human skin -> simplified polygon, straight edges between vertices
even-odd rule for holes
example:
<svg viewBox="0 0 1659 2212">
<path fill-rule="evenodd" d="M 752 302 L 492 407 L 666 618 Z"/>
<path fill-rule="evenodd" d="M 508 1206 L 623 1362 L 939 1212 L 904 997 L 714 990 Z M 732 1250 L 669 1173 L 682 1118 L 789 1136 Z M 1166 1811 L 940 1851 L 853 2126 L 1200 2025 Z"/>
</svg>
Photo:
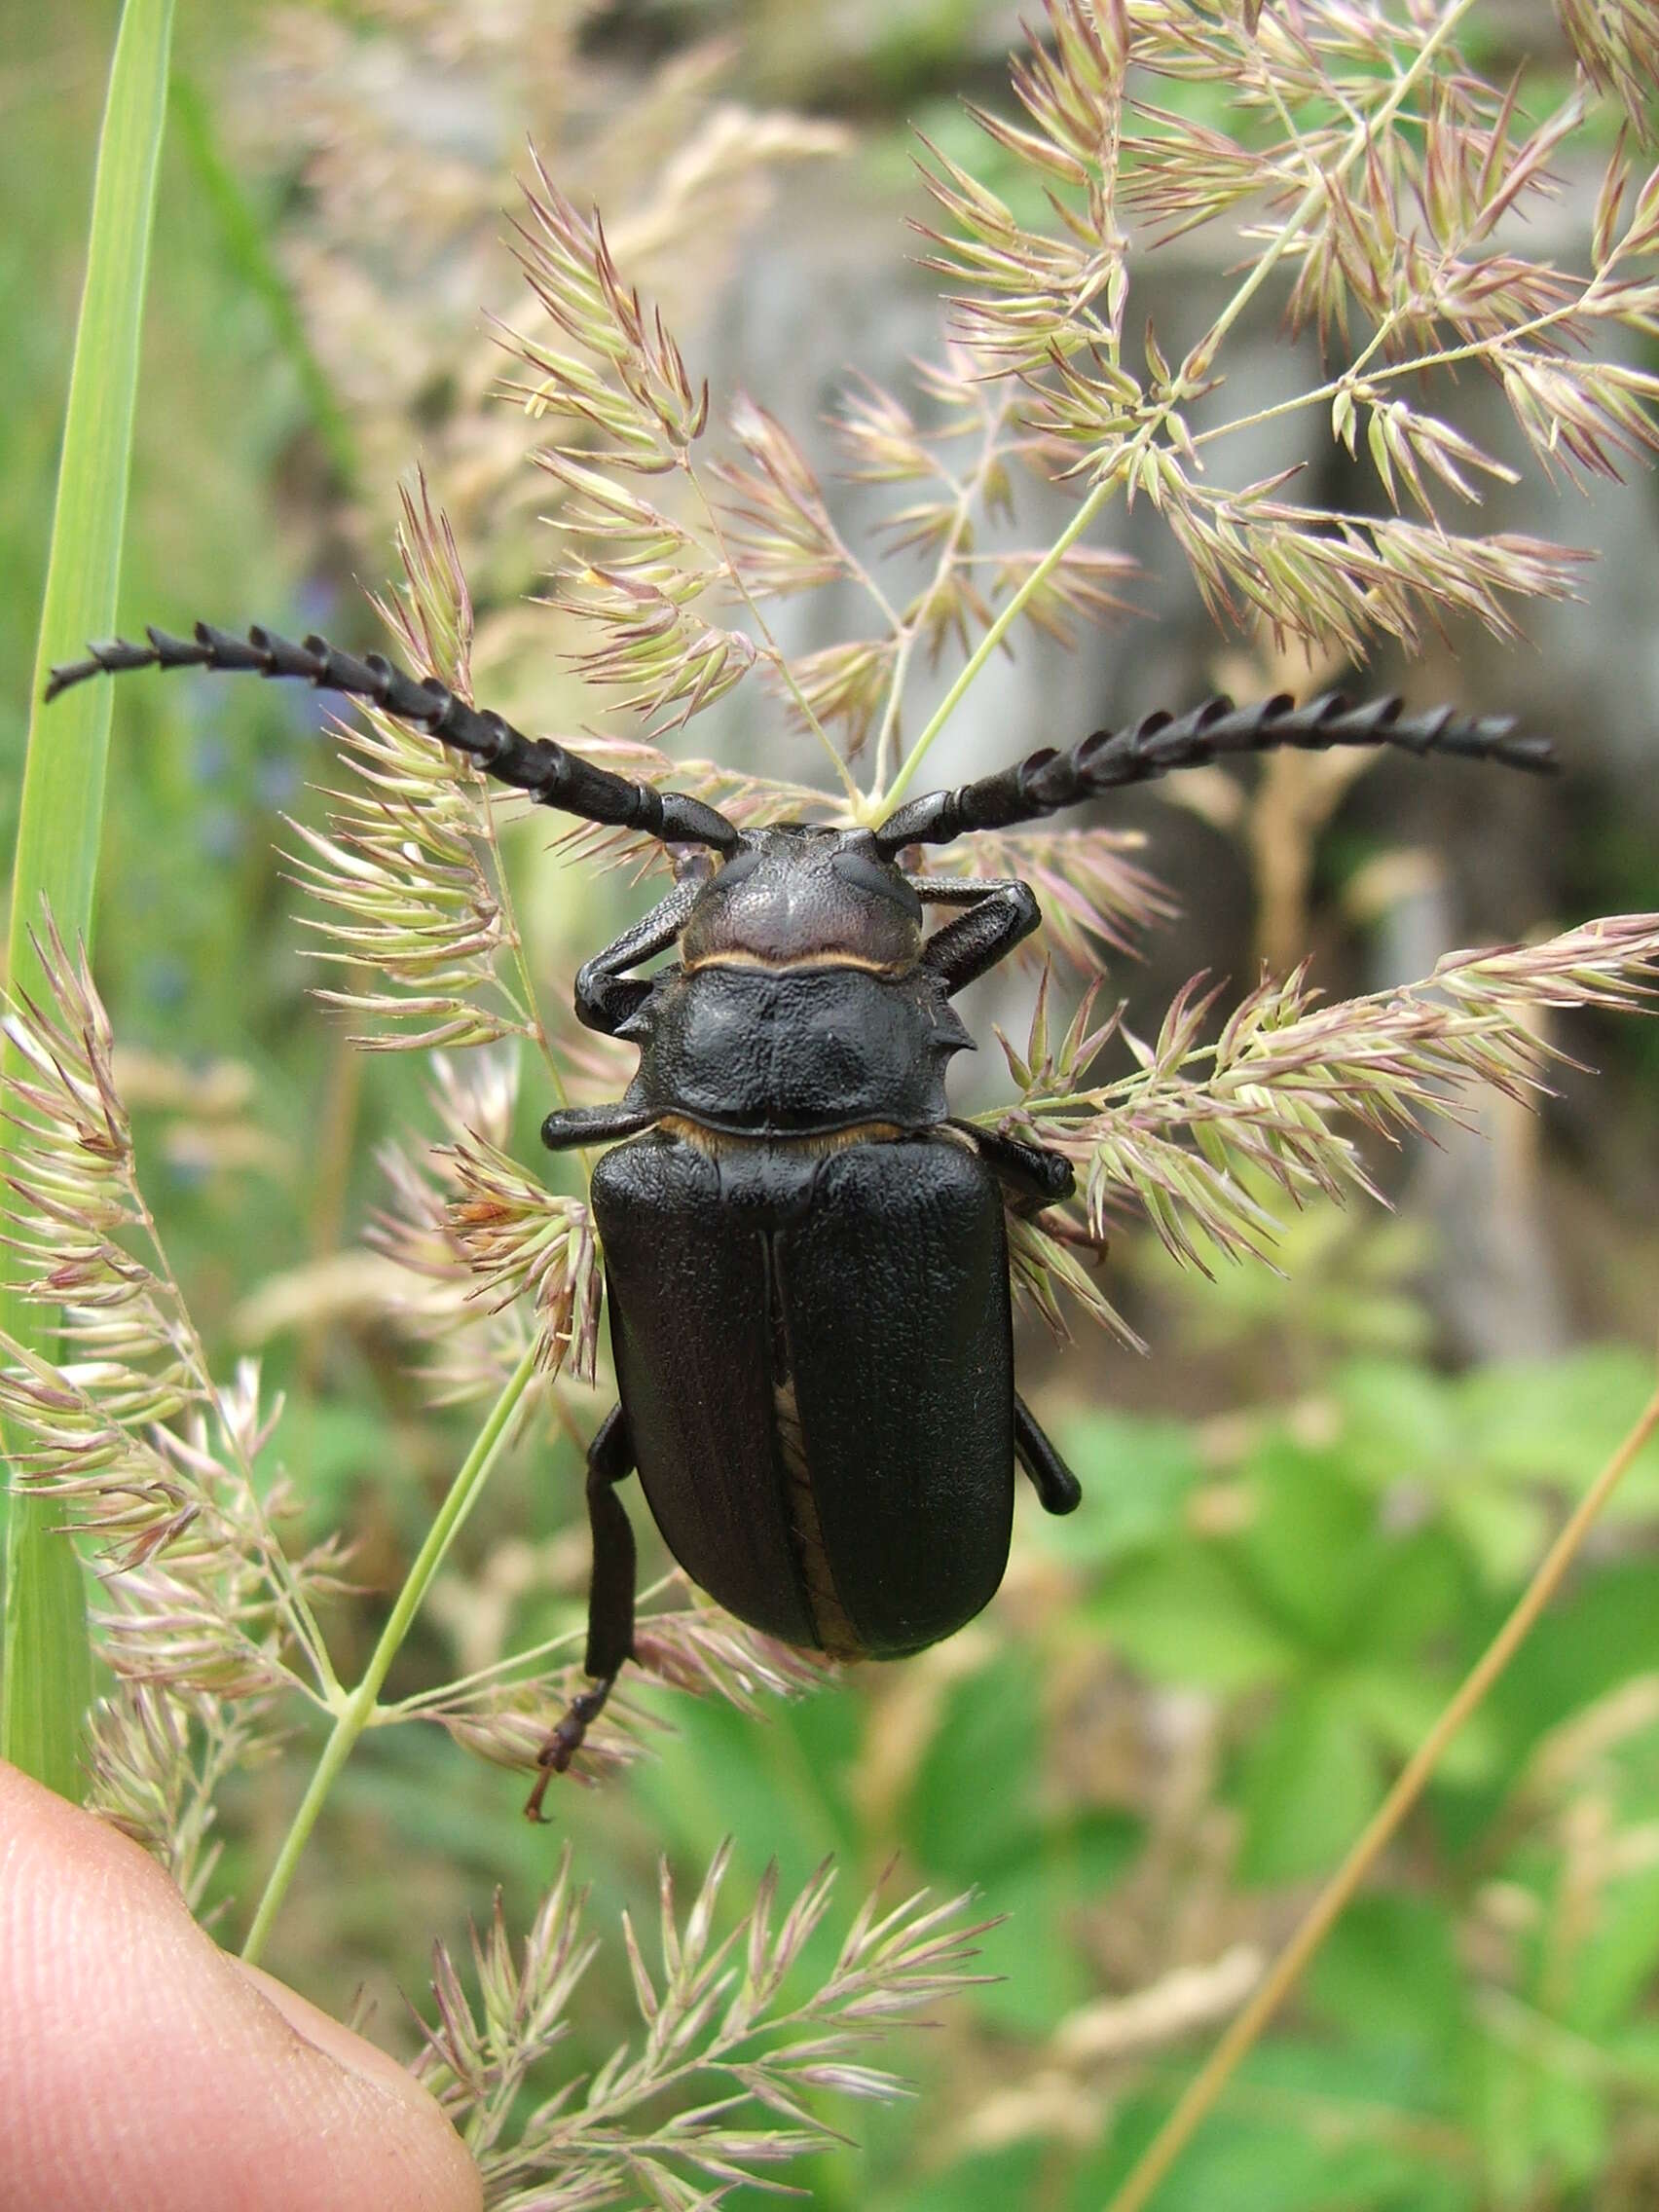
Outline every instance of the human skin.
<svg viewBox="0 0 1659 2212">
<path fill-rule="evenodd" d="M 174 1884 L 135 1843 L 0 1762 L 0 2212 L 481 2212 L 480 2174 L 432 2097 L 391 2059 L 271 1977 L 229 1957 L 193 1922 Z"/>
</svg>

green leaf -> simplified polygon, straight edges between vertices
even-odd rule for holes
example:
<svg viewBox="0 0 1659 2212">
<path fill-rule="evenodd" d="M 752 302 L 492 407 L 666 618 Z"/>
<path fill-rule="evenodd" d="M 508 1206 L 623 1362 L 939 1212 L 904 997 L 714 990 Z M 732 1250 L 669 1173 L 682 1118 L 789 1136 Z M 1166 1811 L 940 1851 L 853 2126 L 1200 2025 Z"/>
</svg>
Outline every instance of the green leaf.
<svg viewBox="0 0 1659 2212">
<path fill-rule="evenodd" d="M 977 1886 L 989 1909 L 1007 1917 L 980 1940 L 979 1970 L 1000 1979 L 975 1993 L 975 2009 L 1007 2032 L 1040 2036 L 1092 1992 L 1078 1937 L 1080 1916 L 1098 1907 L 1139 1848 L 1141 1829 L 1133 1818 L 1112 1811 L 1053 1820 L 1043 1812 L 1043 1680 L 1029 1654 L 1012 1653 L 953 1683 L 919 1764 L 901 1833 L 907 1853 L 937 1889 Z"/>
<path fill-rule="evenodd" d="M 1115 1572 L 1089 1606 L 1089 1616 L 1106 1630 L 1125 1659 L 1154 1678 L 1226 1693 L 1250 1690 L 1285 1677 L 1297 1663 L 1296 1649 L 1268 1616 L 1228 1561 L 1210 1544 L 1197 1544 L 1170 1554 L 1133 1562 Z"/>
<path fill-rule="evenodd" d="M 1558 1723 L 1625 1681 L 1654 1670 L 1659 1643 L 1655 1626 L 1655 1567 L 1649 1559 L 1623 1560 L 1583 1577 L 1542 1616 L 1493 1690 L 1490 1708 L 1507 1736 L 1510 1755 L 1518 1766 L 1538 1739 Z"/>
<path fill-rule="evenodd" d="M 1335 1455 L 1308 1450 L 1282 1434 L 1268 1439 L 1251 1457 L 1246 1486 L 1256 1508 L 1238 1544 L 1239 1557 L 1268 1604 L 1311 1642 L 1327 1649 L 1349 1641 L 1358 1596 L 1377 1571 L 1383 1555 L 1375 1500 L 1354 1483 Z"/>
<path fill-rule="evenodd" d="M 1659 2097 L 1659 2021 L 1641 2018 L 1608 2039 L 1605 2046 L 1610 2065 L 1615 2068 L 1625 2083 L 1641 2091 L 1650 2101 Z"/>
<path fill-rule="evenodd" d="M 1424 1669 L 1408 1664 L 1371 1665 L 1344 1670 L 1342 1677 L 1346 1698 L 1386 1752 L 1404 1763 L 1426 1735 L 1456 1689 L 1456 1675 L 1442 1668 Z M 1434 1785 L 1471 1787 L 1489 1781 L 1502 1753 L 1499 1735 L 1481 1710 L 1470 1716 L 1443 1751 L 1435 1768 Z"/>
<path fill-rule="evenodd" d="M 89 243 L 33 685 L 30 730 L 14 874 L 8 974 L 14 993 L 37 990 L 41 974 L 30 940 L 46 898 L 67 943 L 91 937 L 111 711 L 109 685 L 95 682 L 66 695 L 43 723 L 41 698 L 49 668 L 114 627 L 125 523 L 142 313 L 159 156 L 165 120 L 173 0 L 126 0 L 100 138 Z M 63 1509 L 54 1501 L 13 1497 L 8 1523 L 0 1715 L 0 1753 L 68 1797 L 78 1796 L 83 1783 L 81 1736 L 92 1688 L 92 1663 L 80 1565 L 71 1545 L 55 1533 Z M 15 1337 L 43 1347 L 54 1333 L 10 1290 L 0 1300 L 0 1321 Z M 0 1182 L 5 1178 L 7 1139 L 0 1126 Z M 0 1072 L 16 1071 L 9 1046 Z"/>
<path fill-rule="evenodd" d="M 1463 1484 L 1448 1484 L 1444 1493 L 1445 1520 L 1465 1544 L 1471 1560 L 1492 1594 L 1507 1593 L 1525 1581 L 1541 1555 L 1550 1534 L 1551 1517 L 1539 1497 L 1483 1481 L 1472 1465 Z"/>
<path fill-rule="evenodd" d="M 1465 2028 L 1464 1997 L 1450 1913 L 1426 1899 L 1403 1895 L 1372 1895 L 1356 1899 L 1338 1922 L 1307 1973 L 1303 1992 L 1309 2007 L 1364 2052 L 1369 2069 L 1392 2053 L 1404 2058 L 1413 2086 L 1432 2098 L 1431 2110 L 1450 2110 L 1452 2086 L 1446 2072 Z"/>
<path fill-rule="evenodd" d="M 1282 2046 L 1273 2051 L 1274 2067 L 1253 2060 L 1150 2202 L 1149 2212 L 1477 2212 L 1480 2200 L 1471 2176 L 1449 2167 L 1441 2148 L 1414 2144 L 1416 2114 L 1391 2112 L 1371 2083 L 1354 2083 L 1335 2053 L 1298 2050 L 1287 2067 Z M 1088 2166 L 1066 2203 L 1069 2212 L 1093 2212 L 1113 2198 L 1158 2115 L 1149 2097 L 1125 2105 L 1105 2154 Z"/>
<path fill-rule="evenodd" d="M 1335 1392 L 1343 1415 L 1343 1447 L 1346 1462 L 1355 1478 L 1386 1491 L 1406 1482 L 1425 1480 L 1459 1452 L 1462 1438 L 1449 1385 L 1424 1367 L 1405 1362 L 1356 1359 L 1346 1364 L 1335 1382 Z"/>
<path fill-rule="evenodd" d="M 1427 1525 L 1390 1542 L 1364 1596 L 1361 1617 L 1355 1624 L 1355 1647 L 1380 1657 L 1412 1659 L 1431 1641 L 1444 1639 L 1461 1628 L 1475 1585 L 1463 1551 L 1442 1527 Z"/>
<path fill-rule="evenodd" d="M 1651 1356 L 1627 1346 L 1603 1345 L 1546 1364 L 1509 1363 L 1478 1369 L 1454 1384 L 1462 1420 L 1487 1468 L 1510 1481 L 1559 1484 L 1575 1493 L 1585 1488 L 1637 1421 L 1654 1386 Z M 1653 1441 L 1632 1465 L 1609 1506 L 1609 1516 L 1651 1515 L 1659 1501 L 1659 1441 Z"/>
<path fill-rule="evenodd" d="M 986 2207 L 1035 2204 L 1041 2201 L 1040 2186 L 1045 2147 L 1029 2140 L 1010 2147 L 987 2152 L 977 2150 L 903 2195 L 901 2212 L 986 2212 Z"/>
<path fill-rule="evenodd" d="M 1546 2176 L 1556 2190 L 1589 2183 L 1598 2173 L 1605 2154 L 1608 2124 L 1606 2098 L 1601 2089 L 1562 2068 L 1556 2053 L 1542 2046 L 1530 2051 L 1506 2039 L 1490 2036 L 1478 2038 L 1470 2054 L 1475 2068 L 1476 2114 L 1491 2193 L 1500 2202 L 1527 2202 Z"/>
<path fill-rule="evenodd" d="M 281 1443 L 284 1463 L 305 1473 L 300 1504 L 304 1516 L 303 1532 L 309 1540 L 318 1540 L 330 1530 L 349 1525 L 359 1506 L 359 1491 L 384 1468 L 387 1428 L 384 1411 L 342 1398 L 301 1396 L 284 1408 Z M 424 1504 L 411 1501 L 410 1523 L 417 1545 L 428 1516 Z"/>
<path fill-rule="evenodd" d="M 998 1977 L 973 1993 L 974 2011 L 987 2026 L 1008 2034 L 1042 2039 L 1059 2019 L 1097 1994 L 1097 1984 L 1078 1936 L 1085 1914 L 1094 1912 L 1132 1861 L 1140 1836 L 1138 1825 L 1126 1817 L 1108 1815 L 1072 1826 L 1058 1826 L 982 1886 L 984 1904 L 1005 1918 L 978 1940 L 977 1971 Z M 962 1819 L 972 1822 L 974 1806 L 963 1804 Z"/>
<path fill-rule="evenodd" d="M 910 1845 L 930 1874 L 954 1883 L 991 1883 L 1029 1859 L 1041 1840 L 1038 1761 L 1041 1743 L 1042 1678 L 1029 1655 L 1010 1653 L 951 1685 L 939 1724 L 921 1759 L 907 1808 L 906 1831 Z"/>
<path fill-rule="evenodd" d="M 341 488 L 352 488 L 357 474 L 355 450 L 350 424 L 312 347 L 294 295 L 267 241 L 266 231 L 234 171 L 220 152 L 210 105 L 196 86 L 177 76 L 171 87 L 172 113 L 180 145 L 190 162 L 199 193 L 217 220 L 227 257 L 244 292 L 263 301 L 281 353 L 290 365 Z"/>
<path fill-rule="evenodd" d="M 1084 1508 L 1061 1523 L 1044 1525 L 1041 1535 L 1080 1567 L 1114 1561 L 1153 1547 L 1181 1532 L 1186 1500 L 1204 1473 L 1192 1428 L 1175 1420 L 1097 1412 L 1069 1421 L 1063 1430 L 1066 1454 L 1084 1488 Z"/>
<path fill-rule="evenodd" d="M 1382 1795 L 1382 1779 L 1367 1728 L 1339 1684 L 1318 1683 L 1291 1692 L 1260 1737 L 1251 1742 L 1241 1761 L 1238 1796 L 1246 1820 L 1238 1872 L 1245 1883 L 1279 1883 L 1325 1872 L 1343 1857 Z"/>
<path fill-rule="evenodd" d="M 776 1859 L 785 1887 L 798 1886 L 827 1856 L 856 1863 L 860 1843 L 838 1777 L 857 1757 L 859 1706 L 851 1691 L 825 1689 L 793 1705 L 767 1707 L 763 1720 L 743 1713 L 720 1699 L 676 1697 L 655 1702 L 674 1732 L 662 1739 L 656 1755 L 639 1765 L 631 1784 L 654 1833 L 691 1859 L 709 1858 L 727 1836 L 738 1839 L 733 1877 L 751 1885 L 757 1882 L 768 1859 Z"/>
<path fill-rule="evenodd" d="M 1572 1965 L 1570 1997 L 1565 2010 L 1573 2031 L 1596 2040 L 1610 2034 L 1643 2001 L 1659 1959 L 1659 1869 L 1649 1869 L 1605 1883 L 1598 1897 L 1595 1925 L 1587 1935 Z"/>
</svg>

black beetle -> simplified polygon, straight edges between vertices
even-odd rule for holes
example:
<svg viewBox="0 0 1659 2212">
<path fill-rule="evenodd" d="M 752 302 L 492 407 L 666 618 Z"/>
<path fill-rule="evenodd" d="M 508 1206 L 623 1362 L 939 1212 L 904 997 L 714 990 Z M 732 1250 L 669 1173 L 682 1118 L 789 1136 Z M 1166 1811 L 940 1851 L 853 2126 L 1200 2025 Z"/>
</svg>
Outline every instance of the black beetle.
<svg viewBox="0 0 1659 2212">
<path fill-rule="evenodd" d="M 499 781 L 583 820 L 715 853 L 682 855 L 675 889 L 577 975 L 575 1012 L 587 1026 L 639 1044 L 639 1072 L 618 1105 L 550 1114 L 541 1132 L 551 1149 L 610 1142 L 593 1178 L 620 1400 L 592 1438 L 586 1491 L 594 1549 L 585 1668 L 594 1680 L 548 1736 L 528 1812 L 535 1815 L 550 1773 L 566 1768 L 633 1649 L 636 1547 L 615 1487 L 636 1468 L 666 1545 L 693 1579 L 738 1617 L 784 1641 L 844 1657 L 901 1657 L 951 1635 L 989 1603 L 1009 1558 L 1016 1460 L 1051 1513 L 1076 1507 L 1080 1486 L 1014 1388 L 1004 1205 L 1034 1212 L 1072 1194 L 1074 1173 L 1063 1156 L 950 1118 L 944 1064 L 973 1042 L 949 1001 L 1039 927 L 1038 902 L 1023 881 L 909 875 L 898 864 L 903 849 L 1033 820 L 1105 791 L 1218 757 L 1284 746 L 1392 745 L 1548 769 L 1548 746 L 1513 736 L 1509 719 L 1402 714 L 1399 701 L 1272 700 L 1242 711 L 1220 699 L 1178 720 L 1162 715 L 903 804 L 874 830 L 790 822 L 743 831 L 706 803 L 618 777 L 373 655 L 356 660 L 314 636 L 298 645 L 257 627 L 242 639 L 200 624 L 189 641 L 151 628 L 147 648 L 118 639 L 53 672 L 47 697 L 102 671 L 187 666 L 292 678 L 366 700 L 456 748 Z M 924 903 L 964 909 L 929 939 Z M 645 978 L 630 972 L 678 943 L 682 959 Z"/>
</svg>

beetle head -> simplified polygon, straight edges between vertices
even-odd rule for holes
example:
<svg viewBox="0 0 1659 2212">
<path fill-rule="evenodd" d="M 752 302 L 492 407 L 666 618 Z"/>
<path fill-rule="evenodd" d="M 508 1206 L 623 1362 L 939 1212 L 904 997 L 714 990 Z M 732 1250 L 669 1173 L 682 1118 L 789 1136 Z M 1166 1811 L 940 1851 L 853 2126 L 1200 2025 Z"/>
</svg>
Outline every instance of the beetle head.
<svg viewBox="0 0 1659 2212">
<path fill-rule="evenodd" d="M 862 966 L 881 971 L 906 968 L 916 961 L 922 942 L 922 903 L 899 869 L 883 858 L 869 830 L 783 823 L 745 833 L 741 850 L 710 878 L 695 904 L 682 940 L 685 966 L 720 964 L 782 967 L 817 964 Z"/>
</svg>

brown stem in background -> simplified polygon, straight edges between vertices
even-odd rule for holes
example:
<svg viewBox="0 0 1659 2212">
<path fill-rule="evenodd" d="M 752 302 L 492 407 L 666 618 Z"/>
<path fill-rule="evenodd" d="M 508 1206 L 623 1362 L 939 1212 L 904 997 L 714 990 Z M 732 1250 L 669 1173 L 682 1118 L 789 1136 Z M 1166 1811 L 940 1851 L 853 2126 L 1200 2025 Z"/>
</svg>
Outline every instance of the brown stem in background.
<svg viewBox="0 0 1659 2212">
<path fill-rule="evenodd" d="M 1655 1391 L 1633 1428 L 1598 1475 L 1549 1549 L 1523 1595 L 1412 1756 L 1384 1801 L 1303 1920 L 1259 1989 L 1235 2019 L 1108 2206 L 1105 2212 L 1142 2212 L 1286 1997 L 1419 1797 L 1448 1745 L 1490 1691 L 1558 1589 L 1589 1530 L 1639 1453 L 1659 1427 L 1659 1390 Z"/>
</svg>

